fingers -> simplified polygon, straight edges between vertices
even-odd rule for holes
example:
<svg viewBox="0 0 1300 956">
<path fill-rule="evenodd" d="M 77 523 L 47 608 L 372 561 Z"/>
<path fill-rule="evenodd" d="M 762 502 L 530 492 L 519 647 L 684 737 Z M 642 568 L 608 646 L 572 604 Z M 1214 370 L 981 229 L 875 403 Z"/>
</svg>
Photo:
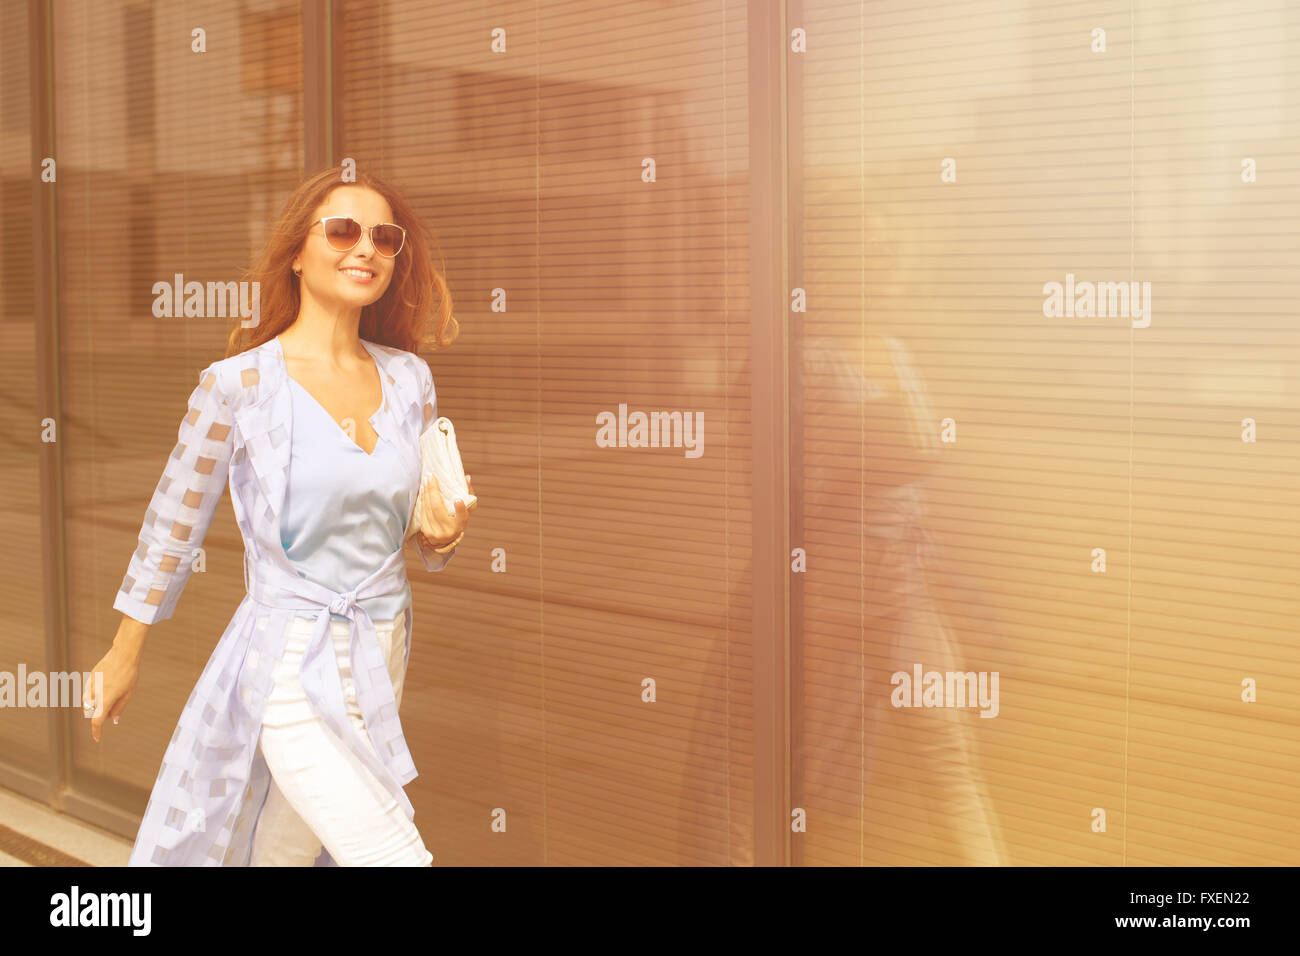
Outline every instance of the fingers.
<svg viewBox="0 0 1300 956">
<path fill-rule="evenodd" d="M 105 719 L 111 719 L 113 723 L 117 724 L 131 695 L 130 691 L 117 697 L 111 692 L 100 690 L 94 691 L 88 690 L 83 697 L 83 715 L 90 720 L 92 740 L 100 742 Z"/>
<path fill-rule="evenodd" d="M 437 529 L 441 529 L 441 517 L 435 503 L 441 501 L 441 492 L 436 478 L 431 475 L 421 488 L 421 525 L 426 537 L 432 537 Z"/>
<path fill-rule="evenodd" d="M 427 491 L 425 496 L 426 514 L 439 529 L 445 528 L 448 523 L 448 518 L 445 508 L 444 497 L 436 477 L 431 476 L 429 482 L 432 487 Z"/>
<path fill-rule="evenodd" d="M 471 511 L 477 508 L 477 500 L 468 505 L 464 499 L 456 498 L 453 503 L 454 515 L 447 514 L 442 493 L 435 477 L 431 476 L 425 484 L 422 501 L 421 523 L 426 537 L 442 541 L 457 538 L 463 534 L 467 527 Z M 466 475 L 466 483 L 469 493 L 478 498 L 472 487 L 471 476 Z"/>
<path fill-rule="evenodd" d="M 100 738 L 100 730 L 103 720 L 103 713 L 98 711 L 102 703 L 96 699 L 95 692 L 88 688 L 83 695 L 83 716 L 91 720 L 91 737 L 97 743 Z M 102 691 L 102 677 L 98 683 Z"/>
<path fill-rule="evenodd" d="M 111 712 L 102 701 L 95 700 L 91 705 L 84 710 L 85 716 L 90 717 L 91 729 L 91 736 L 96 743 L 100 742 L 102 734 L 102 728 L 106 718 L 120 715 L 124 700 L 117 702 Z"/>
<path fill-rule="evenodd" d="M 423 517 L 426 536 L 439 539 L 446 537 L 450 524 L 441 493 L 427 494 L 424 503 L 424 510 Z"/>
<path fill-rule="evenodd" d="M 101 739 L 103 726 L 105 719 L 111 719 L 113 724 L 117 724 L 131 695 L 124 695 L 115 702 L 112 707 L 91 718 L 91 735 L 94 741 L 98 743 Z M 96 710 L 100 703 L 96 701 Z M 88 713 L 94 713 L 93 709 Z"/>
</svg>

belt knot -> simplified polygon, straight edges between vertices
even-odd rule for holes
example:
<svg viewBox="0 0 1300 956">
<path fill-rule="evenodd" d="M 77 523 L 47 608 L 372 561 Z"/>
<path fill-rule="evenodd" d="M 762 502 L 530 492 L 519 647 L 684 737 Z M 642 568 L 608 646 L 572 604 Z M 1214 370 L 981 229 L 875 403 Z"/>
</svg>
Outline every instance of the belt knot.
<svg viewBox="0 0 1300 956">
<path fill-rule="evenodd" d="M 329 609 L 332 614 L 347 615 L 348 611 L 356 605 L 356 590 L 352 591 L 336 594 L 329 604 Z"/>
</svg>

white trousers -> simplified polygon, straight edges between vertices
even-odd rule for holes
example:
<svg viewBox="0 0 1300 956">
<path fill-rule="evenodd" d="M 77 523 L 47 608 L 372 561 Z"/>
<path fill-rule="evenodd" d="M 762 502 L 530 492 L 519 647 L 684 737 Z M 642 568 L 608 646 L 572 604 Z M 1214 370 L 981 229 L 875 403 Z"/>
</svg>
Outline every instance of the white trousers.
<svg viewBox="0 0 1300 956">
<path fill-rule="evenodd" d="M 414 825 L 379 781 L 340 741 L 311 706 L 300 682 L 299 669 L 314 622 L 297 616 L 290 628 L 283 657 L 276 668 L 274 689 L 268 699 L 259 744 L 272 778 L 254 835 L 250 866 L 312 866 L 323 845 L 339 866 L 431 866 L 432 858 Z M 400 708 L 405 666 L 405 614 L 393 620 L 373 622 Z M 359 734 L 370 745 L 352 681 L 349 630 L 346 622 L 331 621 L 331 635 L 342 681 L 348 717 Z"/>
</svg>

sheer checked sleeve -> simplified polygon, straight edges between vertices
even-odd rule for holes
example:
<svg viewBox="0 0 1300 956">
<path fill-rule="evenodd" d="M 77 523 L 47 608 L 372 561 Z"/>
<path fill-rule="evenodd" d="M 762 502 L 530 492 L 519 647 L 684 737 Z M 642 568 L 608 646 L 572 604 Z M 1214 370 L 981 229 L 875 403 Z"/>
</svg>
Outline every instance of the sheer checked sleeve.
<svg viewBox="0 0 1300 956">
<path fill-rule="evenodd" d="M 421 386 L 423 415 L 422 433 L 437 419 L 436 396 L 432 374 L 426 361 L 416 355 L 414 363 Z M 425 543 L 425 539 L 418 532 L 414 537 L 427 571 L 441 571 L 455 554 L 455 547 L 443 555 L 436 553 L 431 546 Z"/>
<path fill-rule="evenodd" d="M 188 399 L 189 409 L 179 425 L 178 438 L 154 492 L 139 535 L 139 541 L 113 605 L 115 609 L 143 623 L 153 624 L 170 618 L 193 569 L 193 559 L 206 534 L 225 486 L 233 445 L 233 414 L 218 385 L 213 364 L 200 373 L 200 382 Z"/>
</svg>

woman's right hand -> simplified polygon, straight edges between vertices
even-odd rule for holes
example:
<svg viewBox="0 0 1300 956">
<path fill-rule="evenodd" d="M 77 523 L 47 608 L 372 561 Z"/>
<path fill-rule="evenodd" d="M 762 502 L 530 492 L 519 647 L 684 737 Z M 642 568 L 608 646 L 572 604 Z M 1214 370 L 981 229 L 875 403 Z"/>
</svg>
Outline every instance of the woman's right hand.
<svg viewBox="0 0 1300 956">
<path fill-rule="evenodd" d="M 96 742 L 100 741 L 105 717 L 111 718 L 115 724 L 137 688 L 139 674 L 139 665 L 146 626 L 125 618 L 112 647 L 92 669 L 90 685 L 83 688 L 83 707 L 88 700 L 95 698 L 95 706 L 91 718 L 91 737 Z M 96 693 L 97 689 L 102 690 L 102 705 Z M 102 687 L 97 687 L 102 679 Z"/>
</svg>

